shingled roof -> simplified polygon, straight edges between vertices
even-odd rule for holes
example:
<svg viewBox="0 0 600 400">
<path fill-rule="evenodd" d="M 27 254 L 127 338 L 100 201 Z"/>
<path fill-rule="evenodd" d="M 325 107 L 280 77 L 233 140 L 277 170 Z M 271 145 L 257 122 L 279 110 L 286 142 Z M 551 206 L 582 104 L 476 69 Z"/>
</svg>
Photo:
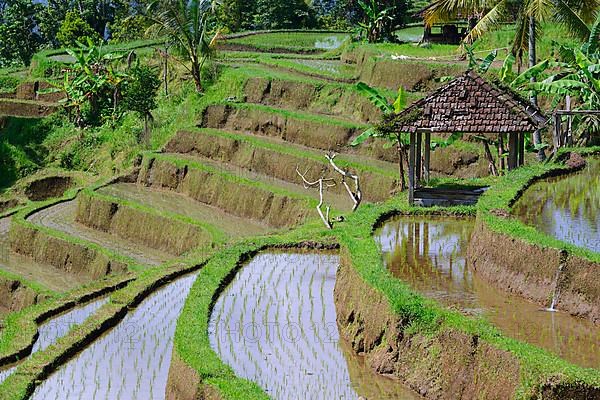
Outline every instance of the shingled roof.
<svg viewBox="0 0 600 400">
<path fill-rule="evenodd" d="M 532 132 L 540 128 L 547 120 L 540 110 L 518 96 L 510 90 L 503 90 L 488 82 L 472 70 L 468 71 L 432 93 L 426 97 L 414 103 L 402 112 L 392 117 L 390 121 L 394 130 L 400 132 L 414 132 L 419 128 L 432 128 L 436 132 L 450 133 L 454 132 L 484 134 L 493 134 L 511 132 Z"/>
</svg>

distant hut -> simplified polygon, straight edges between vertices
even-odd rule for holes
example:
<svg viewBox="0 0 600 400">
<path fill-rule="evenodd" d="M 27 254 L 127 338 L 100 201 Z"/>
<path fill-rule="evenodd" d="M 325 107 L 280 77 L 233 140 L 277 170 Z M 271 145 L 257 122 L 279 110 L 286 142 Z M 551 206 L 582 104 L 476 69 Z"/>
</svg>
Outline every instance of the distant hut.
<svg viewBox="0 0 600 400">
<path fill-rule="evenodd" d="M 384 124 L 384 128 L 399 132 L 410 133 L 409 168 L 409 201 L 420 205 L 471 204 L 478 199 L 479 192 L 471 193 L 463 191 L 443 191 L 433 188 L 428 189 L 423 186 L 429 179 L 429 173 L 431 134 L 448 134 L 458 133 L 481 136 L 496 140 L 500 134 L 507 135 L 509 148 L 508 169 L 516 168 L 524 163 L 525 143 L 525 133 L 531 133 L 542 128 L 547 119 L 540 110 L 508 89 L 502 88 L 487 81 L 472 70 L 467 72 L 451 81 L 426 97 L 414 103 L 402 112 L 392 116 Z"/>
<path fill-rule="evenodd" d="M 446 44 L 459 45 L 476 23 L 476 18 L 463 15 L 460 11 L 452 15 L 448 15 L 446 20 L 435 23 L 430 25 L 425 22 L 425 18 L 429 10 L 433 8 L 437 2 L 433 3 L 414 14 L 414 17 L 424 20 L 424 34 L 421 42 L 427 43 Z"/>
</svg>

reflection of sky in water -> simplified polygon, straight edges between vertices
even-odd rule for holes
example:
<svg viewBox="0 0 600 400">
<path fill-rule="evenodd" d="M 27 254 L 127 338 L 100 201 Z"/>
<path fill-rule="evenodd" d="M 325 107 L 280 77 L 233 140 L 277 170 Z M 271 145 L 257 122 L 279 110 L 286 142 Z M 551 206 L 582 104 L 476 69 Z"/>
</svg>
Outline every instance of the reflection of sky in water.
<svg viewBox="0 0 600 400">
<path fill-rule="evenodd" d="M 586 247 L 596 252 L 600 252 L 600 213 L 596 216 L 595 220 L 586 217 L 584 207 L 580 205 L 574 213 L 568 209 L 558 208 L 550 198 L 546 202 L 536 225 L 546 233 L 555 237 L 560 240 L 568 242 L 582 247 Z"/>
<path fill-rule="evenodd" d="M 330 50 L 336 49 L 340 47 L 345 39 L 346 39 L 346 37 L 334 36 L 331 36 L 321 39 L 315 41 L 315 48 L 319 49 Z"/>
<path fill-rule="evenodd" d="M 517 203 L 514 208 L 514 214 L 527 224 L 535 227 L 541 231 L 558 239 L 578 246 L 585 247 L 596 252 L 600 252 L 600 159 L 588 159 L 588 165 L 582 172 L 565 177 L 543 180 L 531 186 Z"/>
</svg>

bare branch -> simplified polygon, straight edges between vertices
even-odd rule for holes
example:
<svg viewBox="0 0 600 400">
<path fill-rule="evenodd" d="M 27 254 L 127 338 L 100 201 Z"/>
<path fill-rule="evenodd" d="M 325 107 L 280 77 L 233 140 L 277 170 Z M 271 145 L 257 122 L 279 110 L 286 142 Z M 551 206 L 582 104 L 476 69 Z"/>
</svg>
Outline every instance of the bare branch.
<svg viewBox="0 0 600 400">
<path fill-rule="evenodd" d="M 319 196 L 320 200 L 316 208 L 319 215 L 324 223 L 328 229 L 332 229 L 333 226 L 330 220 L 330 208 L 328 205 L 326 208 L 326 215 L 323 214 L 322 208 L 324 201 L 324 188 L 332 187 L 336 185 L 334 179 L 330 178 L 325 178 L 322 176 L 316 181 L 310 181 L 305 177 L 308 172 L 308 168 L 304 174 L 300 172 L 298 166 L 296 166 L 296 171 L 298 175 L 302 178 L 303 182 L 304 188 L 307 189 L 319 186 Z"/>
<path fill-rule="evenodd" d="M 341 169 L 336 165 L 334 160 L 337 155 L 334 153 L 330 153 L 325 155 L 333 169 L 337 172 L 342 175 L 342 183 L 354 203 L 353 210 L 354 211 L 358 208 L 362 200 L 362 192 L 360 188 L 360 183 L 358 175 L 350 173 L 349 171 Z M 352 179 L 354 182 L 355 191 L 352 191 L 346 181 L 346 178 Z"/>
</svg>

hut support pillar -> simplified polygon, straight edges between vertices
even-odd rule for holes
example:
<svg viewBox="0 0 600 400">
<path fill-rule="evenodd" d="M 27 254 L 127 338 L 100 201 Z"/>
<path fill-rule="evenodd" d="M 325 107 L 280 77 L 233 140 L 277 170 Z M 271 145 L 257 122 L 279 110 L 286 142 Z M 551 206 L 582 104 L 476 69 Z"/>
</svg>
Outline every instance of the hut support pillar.
<svg viewBox="0 0 600 400">
<path fill-rule="evenodd" d="M 416 133 L 411 131 L 410 135 L 409 156 L 409 169 L 408 173 L 409 187 L 409 204 L 413 205 L 414 201 L 415 181 L 415 170 L 416 148 Z"/>
<path fill-rule="evenodd" d="M 416 149 L 415 168 L 416 176 L 415 183 L 418 188 L 422 180 L 422 146 L 423 136 L 421 131 L 417 131 L 416 136 Z"/>
<path fill-rule="evenodd" d="M 524 134 L 523 132 L 519 134 L 519 145 L 518 162 L 518 166 L 523 166 L 525 162 L 525 132 Z"/>
<path fill-rule="evenodd" d="M 508 166 L 508 170 L 512 170 L 516 168 L 518 164 L 519 142 L 518 138 L 519 134 L 515 132 L 511 132 L 509 135 L 509 147 Z"/>
<path fill-rule="evenodd" d="M 430 177 L 430 160 L 431 138 L 431 132 L 427 131 L 425 133 L 424 156 L 424 169 L 425 177 L 424 175 L 425 182 L 429 183 Z"/>
</svg>

